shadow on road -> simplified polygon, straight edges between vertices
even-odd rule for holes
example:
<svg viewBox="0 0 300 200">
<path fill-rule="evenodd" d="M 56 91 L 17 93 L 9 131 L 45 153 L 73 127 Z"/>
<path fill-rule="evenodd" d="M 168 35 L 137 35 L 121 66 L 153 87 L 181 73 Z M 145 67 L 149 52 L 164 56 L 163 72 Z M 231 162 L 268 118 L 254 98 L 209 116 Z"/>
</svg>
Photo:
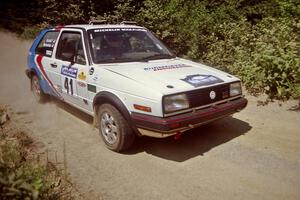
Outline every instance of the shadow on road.
<svg viewBox="0 0 300 200">
<path fill-rule="evenodd" d="M 182 135 L 180 139 L 176 140 L 172 137 L 161 139 L 156 138 L 144 137 L 137 138 L 132 148 L 123 153 L 129 155 L 136 154 L 141 152 L 145 152 L 154 156 L 160 157 L 161 158 L 178 162 L 182 162 L 194 157 L 201 155 L 203 155 L 210 150 L 231 140 L 242 135 L 246 134 L 252 127 L 248 123 L 232 117 L 228 117 L 223 119 L 197 128 L 189 131 Z M 52 100 L 57 106 L 89 124 L 93 124 L 93 118 L 89 115 L 61 101 L 57 100 Z"/>
<path fill-rule="evenodd" d="M 144 152 L 161 158 L 178 162 L 182 162 L 194 157 L 201 155 L 203 155 L 210 150 L 231 140 L 242 135 L 246 134 L 252 127 L 248 123 L 232 117 L 230 117 L 199 127 L 193 130 L 188 131 L 184 134 L 183 134 L 179 140 L 175 140 L 174 137 L 171 137 L 163 139 L 150 138 L 146 137 L 138 138 L 133 147 L 125 154 L 135 154 L 140 152 Z"/>
</svg>

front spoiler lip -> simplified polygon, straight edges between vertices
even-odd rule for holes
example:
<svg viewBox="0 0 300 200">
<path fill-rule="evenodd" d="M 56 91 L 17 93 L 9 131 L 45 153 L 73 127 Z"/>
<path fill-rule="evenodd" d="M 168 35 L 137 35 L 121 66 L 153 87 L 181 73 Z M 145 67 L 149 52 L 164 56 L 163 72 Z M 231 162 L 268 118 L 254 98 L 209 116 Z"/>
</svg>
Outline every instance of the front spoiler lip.
<svg viewBox="0 0 300 200">
<path fill-rule="evenodd" d="M 147 115 L 138 113 L 132 113 L 131 115 L 132 119 L 138 129 L 139 128 L 154 131 L 159 133 L 163 133 L 170 134 L 175 132 L 184 131 L 209 122 L 228 116 L 237 112 L 241 110 L 246 107 L 248 102 L 245 98 L 241 97 L 241 98 L 230 101 L 217 105 L 212 106 L 192 112 L 182 114 L 165 118 L 152 116 Z"/>
</svg>

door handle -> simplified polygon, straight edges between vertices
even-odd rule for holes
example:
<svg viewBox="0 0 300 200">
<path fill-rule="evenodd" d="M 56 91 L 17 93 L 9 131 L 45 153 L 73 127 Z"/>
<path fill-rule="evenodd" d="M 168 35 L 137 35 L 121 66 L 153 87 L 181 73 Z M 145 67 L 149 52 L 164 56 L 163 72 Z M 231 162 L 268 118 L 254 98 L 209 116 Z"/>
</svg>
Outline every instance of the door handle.
<svg viewBox="0 0 300 200">
<path fill-rule="evenodd" d="M 56 63 L 52 63 L 49 65 L 53 68 L 57 68 L 57 64 Z"/>
</svg>

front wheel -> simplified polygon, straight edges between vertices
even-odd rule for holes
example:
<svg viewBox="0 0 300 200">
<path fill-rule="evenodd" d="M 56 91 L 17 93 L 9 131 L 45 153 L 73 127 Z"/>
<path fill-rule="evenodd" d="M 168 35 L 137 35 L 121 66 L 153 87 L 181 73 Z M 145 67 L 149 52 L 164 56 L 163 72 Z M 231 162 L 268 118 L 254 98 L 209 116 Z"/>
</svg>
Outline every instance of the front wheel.
<svg viewBox="0 0 300 200">
<path fill-rule="evenodd" d="M 127 149 L 131 146 L 134 141 L 135 137 L 135 135 L 132 130 L 128 123 L 124 118 L 120 112 L 113 106 L 109 104 L 102 104 L 98 109 L 99 131 L 101 136 L 107 147 L 111 150 L 118 152 L 123 151 Z"/>
<path fill-rule="evenodd" d="M 40 103 L 45 102 L 47 98 L 47 96 L 42 90 L 40 86 L 40 82 L 38 77 L 35 75 L 34 74 L 31 78 L 31 90 L 33 93 L 36 100 Z"/>
</svg>

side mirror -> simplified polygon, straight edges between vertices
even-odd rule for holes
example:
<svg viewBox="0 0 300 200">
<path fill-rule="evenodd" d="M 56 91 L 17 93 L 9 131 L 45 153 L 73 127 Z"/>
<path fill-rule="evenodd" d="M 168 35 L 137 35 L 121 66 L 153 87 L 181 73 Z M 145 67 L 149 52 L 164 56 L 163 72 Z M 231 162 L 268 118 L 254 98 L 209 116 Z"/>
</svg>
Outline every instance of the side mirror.
<svg viewBox="0 0 300 200">
<path fill-rule="evenodd" d="M 76 55 L 74 54 L 71 58 L 70 64 L 71 66 L 75 64 L 76 62 Z"/>
</svg>

